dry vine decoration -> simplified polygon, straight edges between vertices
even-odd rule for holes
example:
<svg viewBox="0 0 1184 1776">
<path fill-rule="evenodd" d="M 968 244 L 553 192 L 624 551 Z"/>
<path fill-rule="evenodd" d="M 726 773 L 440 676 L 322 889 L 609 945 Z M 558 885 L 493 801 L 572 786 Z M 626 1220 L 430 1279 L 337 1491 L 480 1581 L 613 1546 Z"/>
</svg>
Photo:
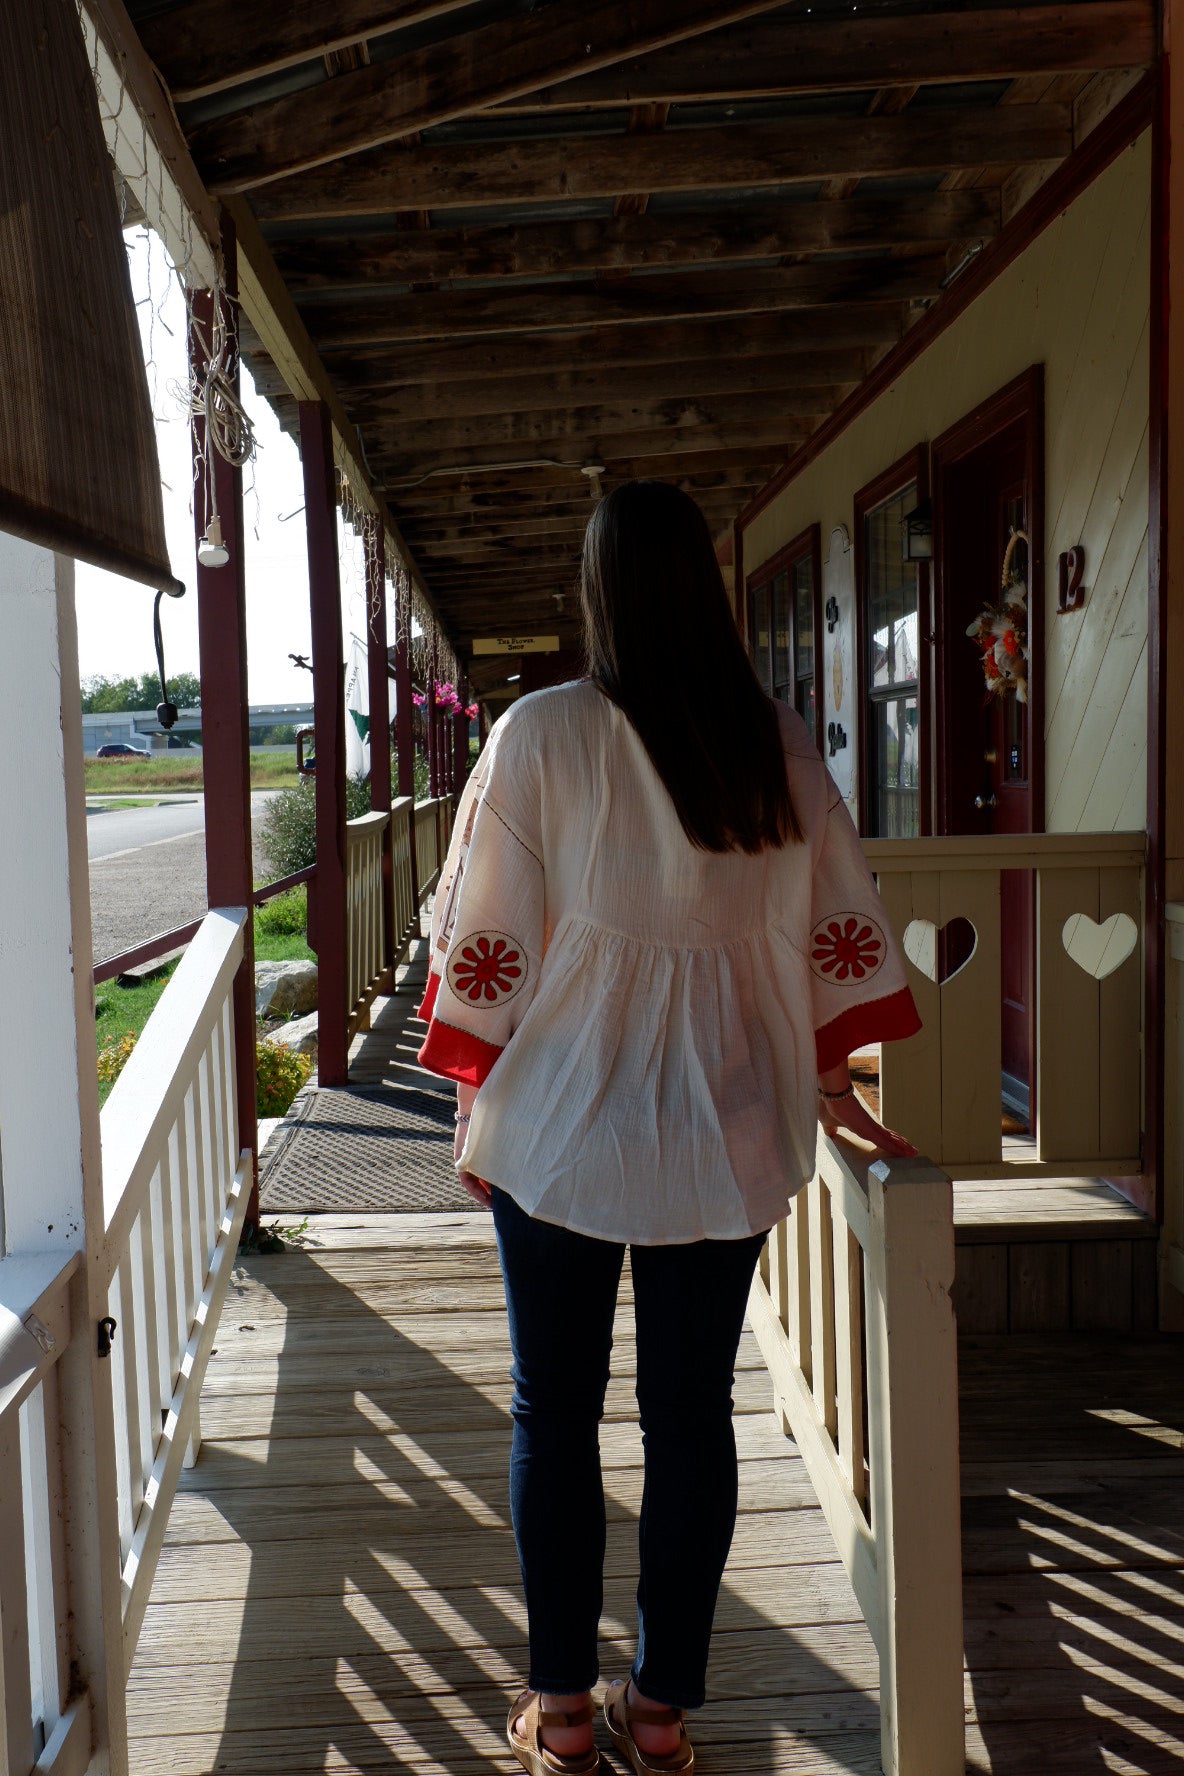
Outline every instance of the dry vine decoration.
<svg viewBox="0 0 1184 1776">
<path fill-rule="evenodd" d="M 1026 576 L 1014 566 L 1015 553 L 1021 541 L 1027 549 L 1030 540 L 1024 530 L 1014 530 L 1011 535 L 1004 555 L 1001 578 L 1001 596 L 997 603 L 987 604 L 965 631 L 980 649 L 985 686 L 989 698 L 1014 695 L 1018 704 L 1028 702 L 1029 637 Z"/>
</svg>

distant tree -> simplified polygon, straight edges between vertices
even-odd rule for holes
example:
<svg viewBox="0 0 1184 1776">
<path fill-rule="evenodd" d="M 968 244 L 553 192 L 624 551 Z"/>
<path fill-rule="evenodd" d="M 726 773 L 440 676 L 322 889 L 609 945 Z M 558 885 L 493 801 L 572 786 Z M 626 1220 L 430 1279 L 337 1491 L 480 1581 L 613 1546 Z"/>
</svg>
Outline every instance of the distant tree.
<svg viewBox="0 0 1184 1776">
<path fill-rule="evenodd" d="M 147 672 L 137 677 L 118 678 L 96 675 L 85 678 L 82 687 L 82 713 L 95 714 L 122 711 L 140 711 L 155 710 L 160 700 L 160 685 L 155 673 Z M 188 671 L 169 675 L 168 686 L 170 700 L 180 708 L 200 707 L 200 679 Z"/>
</svg>

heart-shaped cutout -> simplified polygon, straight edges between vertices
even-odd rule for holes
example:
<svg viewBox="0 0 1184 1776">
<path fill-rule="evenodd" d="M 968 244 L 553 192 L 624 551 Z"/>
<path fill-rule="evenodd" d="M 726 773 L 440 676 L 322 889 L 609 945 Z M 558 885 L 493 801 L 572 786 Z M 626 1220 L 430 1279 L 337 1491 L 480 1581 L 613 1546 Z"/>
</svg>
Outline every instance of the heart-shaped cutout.
<svg viewBox="0 0 1184 1776">
<path fill-rule="evenodd" d="M 903 945 L 906 956 L 921 973 L 939 985 L 947 984 L 972 960 L 977 948 L 977 932 L 972 922 L 963 916 L 956 916 L 939 928 L 929 919 L 913 919 L 904 932 Z"/>
<path fill-rule="evenodd" d="M 1085 913 L 1071 914 L 1062 928 L 1062 941 L 1067 954 L 1087 974 L 1099 982 L 1108 977 L 1130 956 L 1138 940 L 1138 929 L 1134 921 L 1127 913 L 1114 913 L 1099 925 Z"/>
</svg>

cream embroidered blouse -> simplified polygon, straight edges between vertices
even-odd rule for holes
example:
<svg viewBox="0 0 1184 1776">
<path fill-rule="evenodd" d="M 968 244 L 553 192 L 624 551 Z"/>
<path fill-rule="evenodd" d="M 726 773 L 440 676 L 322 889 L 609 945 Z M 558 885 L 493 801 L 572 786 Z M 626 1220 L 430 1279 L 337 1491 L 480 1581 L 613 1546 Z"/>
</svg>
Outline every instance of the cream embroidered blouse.
<svg viewBox="0 0 1184 1776">
<path fill-rule="evenodd" d="M 591 1236 L 647 1244 L 741 1237 L 774 1225 L 814 1167 L 817 1074 L 868 1041 L 912 1035 L 920 1026 L 904 970 L 849 816 L 799 716 L 778 704 L 790 791 L 807 842 L 753 855 L 708 853 L 690 845 L 662 782 L 629 720 L 587 680 L 525 696 L 498 722 L 461 798 L 452 842 L 434 905 L 429 984 L 420 1013 L 430 1025 L 419 1057 L 428 1070 L 479 1086 L 463 1156 L 463 1167 L 508 1192 L 527 1213 Z"/>
</svg>

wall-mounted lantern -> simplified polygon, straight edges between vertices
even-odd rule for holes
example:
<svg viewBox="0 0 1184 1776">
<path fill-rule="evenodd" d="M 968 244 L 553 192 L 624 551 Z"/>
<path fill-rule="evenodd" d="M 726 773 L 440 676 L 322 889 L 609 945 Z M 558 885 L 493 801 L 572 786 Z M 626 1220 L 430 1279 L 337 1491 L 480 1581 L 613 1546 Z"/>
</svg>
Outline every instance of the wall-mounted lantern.
<svg viewBox="0 0 1184 1776">
<path fill-rule="evenodd" d="M 932 559 L 932 511 L 930 499 L 926 498 L 914 510 L 905 515 L 903 522 L 903 560 L 908 561 L 926 561 Z"/>
</svg>

